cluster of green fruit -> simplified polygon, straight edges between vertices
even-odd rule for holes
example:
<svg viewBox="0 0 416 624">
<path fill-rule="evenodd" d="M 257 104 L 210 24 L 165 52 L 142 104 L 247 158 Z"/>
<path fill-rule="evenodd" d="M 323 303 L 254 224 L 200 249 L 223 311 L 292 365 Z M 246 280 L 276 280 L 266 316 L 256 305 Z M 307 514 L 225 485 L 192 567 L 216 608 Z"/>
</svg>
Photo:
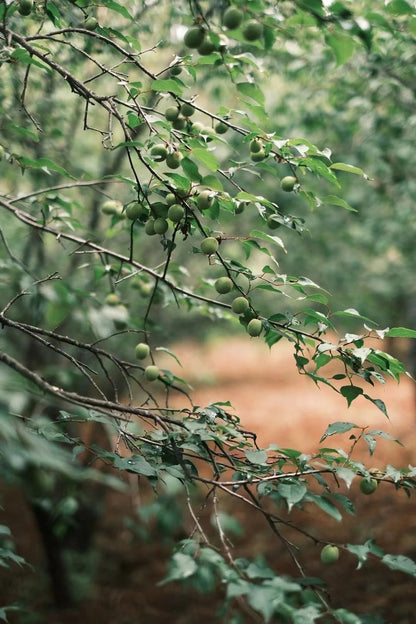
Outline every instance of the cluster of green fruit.
<svg viewBox="0 0 416 624">
<path fill-rule="evenodd" d="M 137 221 L 142 224 L 145 224 L 145 232 L 149 235 L 162 235 L 166 233 L 169 227 L 168 219 L 175 224 L 181 222 L 185 216 L 185 209 L 178 201 L 180 200 L 172 193 L 168 193 L 165 198 L 165 202 L 155 202 L 150 208 L 140 202 L 136 201 L 130 203 L 124 208 L 123 204 L 117 200 L 107 200 L 102 204 L 101 209 L 103 213 L 121 219 L 125 217 L 132 221 Z"/>
<path fill-rule="evenodd" d="M 235 6 L 230 6 L 223 15 L 222 23 L 225 28 L 232 31 L 241 27 L 243 37 L 246 41 L 251 42 L 259 40 L 263 33 L 263 27 L 261 23 L 256 20 L 252 19 L 245 21 L 245 13 Z M 183 41 L 186 47 L 190 49 L 196 49 L 200 55 L 208 55 L 221 49 L 221 43 L 218 44 L 210 37 L 206 28 L 199 24 L 196 24 L 186 31 Z"/>
<path fill-rule="evenodd" d="M 253 162 L 261 162 L 266 158 L 266 154 L 263 143 L 259 139 L 255 138 L 250 141 L 250 157 Z"/>
<path fill-rule="evenodd" d="M 152 382 L 158 379 L 160 376 L 161 371 L 160 371 L 159 367 L 153 364 L 147 365 L 144 370 L 144 375 L 147 381 Z M 141 342 L 136 345 L 135 350 L 136 359 L 143 360 L 150 356 L 150 346 L 146 343 Z"/>
<path fill-rule="evenodd" d="M 224 13 L 222 21 L 225 28 L 232 30 L 242 27 L 242 33 L 245 40 L 251 42 L 260 39 L 263 33 L 263 28 L 262 24 L 252 18 L 244 23 L 245 14 L 237 7 L 231 6 Z"/>
<path fill-rule="evenodd" d="M 186 128 L 189 133 L 204 136 L 207 143 L 213 139 L 213 130 L 205 126 L 199 122 L 193 122 L 190 118 L 194 115 L 196 108 L 191 104 L 185 101 L 180 107 L 174 106 L 167 107 L 164 113 L 166 120 L 170 122 L 174 130 L 183 130 Z M 165 160 L 167 165 L 171 168 L 178 168 L 181 158 L 173 157 L 169 157 L 169 152 L 165 144 L 157 144 L 151 148 L 150 154 L 155 161 L 159 162 Z M 215 134 L 225 134 L 228 129 L 228 125 L 223 120 L 217 120 L 214 126 L 214 130 Z"/>
</svg>

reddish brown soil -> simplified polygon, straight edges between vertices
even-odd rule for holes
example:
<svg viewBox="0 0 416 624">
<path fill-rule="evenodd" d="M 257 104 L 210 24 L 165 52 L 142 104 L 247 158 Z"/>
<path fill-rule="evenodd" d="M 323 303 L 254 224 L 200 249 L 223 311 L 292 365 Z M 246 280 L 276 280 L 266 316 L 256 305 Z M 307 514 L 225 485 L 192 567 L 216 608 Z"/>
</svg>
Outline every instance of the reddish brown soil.
<svg viewBox="0 0 416 624">
<path fill-rule="evenodd" d="M 257 432 L 259 443 L 264 446 L 271 443 L 312 453 L 318 447 L 320 438 L 328 423 L 341 420 L 385 431 L 404 442 L 404 448 L 393 442 L 380 441 L 370 465 L 381 467 L 391 464 L 397 467 L 415 465 L 416 441 L 415 389 L 412 381 L 406 378 L 398 385 L 393 381 L 374 389 L 373 395 L 386 401 L 390 417 L 390 423 L 375 406 L 363 399 L 357 399 L 348 411 L 344 398 L 325 386 L 318 389 L 310 379 L 298 375 L 290 348 L 277 346 L 270 351 L 260 340 L 232 339 L 197 347 L 193 344 L 181 344 L 173 349 L 183 363 L 183 369 L 175 368 L 175 373 L 189 380 L 195 389 L 194 402 L 199 405 L 229 400 L 247 429 Z M 165 574 L 164 560 L 169 549 L 161 540 L 151 541 L 134 538 L 122 523 L 133 503 L 130 497 L 112 492 L 108 494 L 95 542 L 96 562 L 95 582 L 89 593 L 76 608 L 64 610 L 52 608 L 44 567 L 44 557 L 32 516 L 19 493 L 7 491 L 3 497 L 4 513 L 0 513 L 0 523 L 6 520 L 13 529 L 18 551 L 39 571 L 14 567 L 11 573 L 0 572 L 0 607 L 6 599 L 23 601 L 35 616 L 10 616 L 10 622 L 25 624 L 72 624 L 75 618 L 86 624 L 107 623 L 111 624 L 158 623 L 167 620 L 176 624 L 193 624 L 203 617 L 204 623 L 227 622 L 215 616 L 216 604 L 212 597 L 194 594 L 174 584 L 158 587 L 157 583 Z M 308 575 L 323 577 L 329 584 L 331 605 L 348 607 L 360 613 L 371 612 L 383 613 L 386 622 L 393 624 L 415 624 L 416 581 L 403 573 L 390 571 L 375 560 L 369 560 L 361 570 L 355 571 L 357 560 L 345 550 L 335 567 L 323 567 L 319 559 L 320 546 L 298 534 L 286 534 L 299 545 L 299 555 Z M 396 493 L 391 485 L 382 484 L 374 495 L 367 497 L 359 494 L 353 483 L 352 496 L 358 513 L 341 524 L 315 511 L 296 512 L 294 519 L 319 539 L 343 543 L 360 543 L 372 537 L 388 552 L 416 558 L 416 498 L 408 499 L 403 492 Z M 234 539 L 238 556 L 262 555 L 276 571 L 297 575 L 286 551 L 270 533 L 263 518 L 233 504 L 233 509 L 246 526 L 246 536 Z M 332 437 L 325 444 L 350 448 L 345 436 Z M 364 448 L 359 448 L 356 458 L 369 456 Z M 246 614 L 246 622 L 259 621 Z M 165 363 L 172 369 L 172 360 Z"/>
</svg>

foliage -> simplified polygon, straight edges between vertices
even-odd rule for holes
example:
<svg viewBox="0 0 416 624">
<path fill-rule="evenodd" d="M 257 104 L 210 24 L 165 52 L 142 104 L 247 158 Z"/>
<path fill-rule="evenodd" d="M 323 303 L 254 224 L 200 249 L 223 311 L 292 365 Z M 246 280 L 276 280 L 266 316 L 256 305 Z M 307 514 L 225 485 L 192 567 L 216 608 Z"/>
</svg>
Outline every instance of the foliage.
<svg viewBox="0 0 416 624">
<path fill-rule="evenodd" d="M 300 100 L 292 84 L 305 84 L 305 95 L 313 90 L 305 75 L 316 61 L 345 77 L 344 65 L 357 57 L 367 71 L 388 70 L 394 74 L 389 87 L 407 90 L 413 76 L 400 76 L 399 53 L 415 35 L 416 14 L 410 2 L 393 0 L 383 9 L 316 0 L 236 2 L 235 29 L 222 24 L 228 2 L 118 2 L 106 0 L 91 7 L 89 2 L 0 2 L 1 61 L 2 253 L 2 360 L 5 370 L 1 390 L 5 408 L 0 427 L 3 478 L 23 486 L 30 501 L 54 519 L 53 530 L 62 543 L 75 524 L 83 483 L 88 480 L 120 488 L 128 474 L 149 482 L 155 493 L 153 511 L 164 508 L 168 482 L 193 526 L 189 537 L 177 541 L 164 582 L 181 581 L 202 592 L 225 587 L 224 612 L 237 619 L 242 600 L 266 622 L 377 622 L 329 605 L 321 580 L 308 578 L 294 545 L 284 537 L 292 509 L 319 509 L 338 521 L 355 510 L 349 497 L 337 491 L 341 482 L 349 489 L 356 476 L 411 493 L 416 470 L 392 468 L 376 475 L 353 457 L 357 443 L 363 441 L 373 455 L 377 439 L 388 435 L 347 422 L 330 423 L 321 441 L 344 432 L 354 441 L 349 452 L 324 446 L 314 457 L 276 445 L 259 449 L 254 434 L 244 429 L 228 404 L 195 405 L 187 382 L 159 364 L 162 354 L 178 363 L 169 346 L 178 329 L 225 323 L 272 347 L 284 339 L 291 343 L 299 372 L 345 396 L 346 406 L 363 398 L 388 415 L 375 389 L 389 377 L 399 380 L 405 366 L 382 349 L 385 336 L 414 338 L 414 331 L 399 327 L 382 329 L 351 306 L 332 312 L 327 292 L 308 277 L 284 272 L 285 254 L 301 248 L 310 208 L 318 216 L 323 204 L 350 218 L 355 205 L 369 241 L 377 239 L 373 223 L 368 228 L 358 200 L 346 201 L 341 186 L 362 189 L 368 177 L 358 162 L 350 162 L 350 151 L 332 156 L 331 145 L 315 145 L 344 92 L 329 91 L 336 104 L 328 115 L 316 107 L 305 125 L 311 139 L 291 132 L 306 114 L 302 104 L 290 121 L 292 103 Z M 225 511 L 227 499 L 242 501 L 252 513 L 262 514 L 273 536 L 285 544 L 294 562 L 292 577 L 278 575 L 263 561 L 235 557 L 226 532 L 241 530 L 236 520 Z M 371 557 L 377 557 L 388 567 L 415 576 L 415 563 L 403 556 L 386 554 L 372 541 L 359 545 L 339 544 L 341 550 L 357 555 L 359 568 Z M 345 125 L 325 138 L 341 144 L 358 122 L 353 108 Z M 360 153 L 366 169 L 382 141 L 379 133 Z M 280 81 L 289 94 L 286 106 L 273 100 L 273 89 Z M 92 442 L 90 432 L 104 429 L 111 444 Z M 213 523 L 207 528 L 198 508 L 211 506 Z M 90 468 L 90 462 L 113 468 L 112 475 Z M 342 281 L 351 269 L 333 262 Z M 337 323 L 349 327 L 348 333 L 335 339 Z M 344 90 L 355 90 L 358 78 L 354 72 Z M 281 62 L 286 68 L 286 82 L 274 72 Z M 323 545 L 330 541 L 311 534 L 310 539 Z M 332 236 L 323 226 L 317 240 Z M 370 114 L 373 101 L 363 98 Z"/>
</svg>

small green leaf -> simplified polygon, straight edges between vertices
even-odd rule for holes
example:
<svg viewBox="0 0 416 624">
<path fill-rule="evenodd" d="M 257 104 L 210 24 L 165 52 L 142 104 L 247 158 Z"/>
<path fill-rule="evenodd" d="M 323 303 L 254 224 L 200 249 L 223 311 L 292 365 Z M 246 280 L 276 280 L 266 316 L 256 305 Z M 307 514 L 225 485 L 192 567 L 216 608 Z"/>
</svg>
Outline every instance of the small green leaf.
<svg viewBox="0 0 416 624">
<path fill-rule="evenodd" d="M 265 101 L 265 97 L 261 89 L 254 83 L 244 82 L 237 84 L 237 90 L 242 94 L 254 100 L 261 105 L 264 105 Z"/>
<path fill-rule="evenodd" d="M 358 396 L 363 394 L 363 389 L 359 387 L 351 385 L 346 385 L 348 386 L 343 386 L 340 388 L 340 392 L 347 400 L 348 406 L 352 405 L 351 404 Z"/>
<path fill-rule="evenodd" d="M 304 497 L 307 493 L 307 489 L 305 485 L 298 481 L 291 483 L 280 483 L 277 488 L 278 492 L 286 501 L 288 507 L 289 513 L 295 504 L 299 503 Z"/>
<path fill-rule="evenodd" d="M 268 458 L 266 451 L 262 450 L 254 451 L 246 450 L 245 454 L 249 462 L 256 465 L 266 466 L 267 464 L 267 456 Z"/>
<path fill-rule="evenodd" d="M 220 166 L 218 161 L 213 153 L 203 148 L 194 148 L 191 153 L 202 162 L 206 167 L 212 171 L 218 171 Z"/>
<path fill-rule="evenodd" d="M 357 569 L 360 569 L 367 559 L 369 554 L 372 554 L 378 557 L 382 557 L 384 554 L 383 550 L 375 544 L 373 540 L 368 540 L 363 544 L 359 544 L 355 545 L 351 544 L 347 544 L 347 548 L 350 552 L 358 557 L 358 562 Z"/>
<path fill-rule="evenodd" d="M 114 467 L 120 470 L 125 470 L 146 476 L 150 477 L 153 476 L 157 476 L 157 473 L 154 467 L 142 456 L 138 454 L 134 454 L 129 457 L 125 457 L 115 456 L 114 462 Z"/>
<path fill-rule="evenodd" d="M 326 35 L 326 40 L 332 51 L 335 57 L 338 66 L 343 64 L 349 60 L 353 54 L 355 47 L 355 43 L 351 36 L 344 32 L 334 32 L 336 33 Z"/>
<path fill-rule="evenodd" d="M 316 504 L 323 511 L 338 522 L 341 522 L 342 518 L 342 515 L 338 508 L 327 497 L 316 495 L 308 491 L 308 496 L 304 499 L 308 502 L 312 502 Z"/>
<path fill-rule="evenodd" d="M 410 338 L 416 338 L 416 330 L 414 330 L 402 327 L 395 327 L 397 328 L 392 328 L 388 330 L 385 334 L 385 336 L 389 337 Z"/>
<path fill-rule="evenodd" d="M 401 555 L 395 555 L 387 554 L 382 557 L 381 561 L 388 567 L 393 570 L 401 571 L 412 576 L 416 576 L 416 563 L 411 559 L 405 556 Z"/>
<path fill-rule="evenodd" d="M 202 179 L 201 175 L 196 164 L 191 160 L 186 157 L 181 160 L 181 166 L 183 170 L 187 176 L 192 182 L 196 182 L 200 183 Z"/>
<path fill-rule="evenodd" d="M 273 236 L 266 233 L 260 230 L 254 230 L 250 231 L 249 236 L 253 238 L 258 238 L 269 242 L 273 244 L 276 244 L 286 251 L 284 244 L 281 238 L 277 236 Z"/>
<path fill-rule="evenodd" d="M 51 160 L 47 158 L 40 158 L 35 160 L 22 156 L 16 156 L 16 160 L 20 163 L 21 166 L 26 168 L 41 169 L 49 174 L 51 170 L 59 173 L 64 176 L 69 177 L 74 179 L 64 168 L 56 164 Z"/>
<path fill-rule="evenodd" d="M 363 171 L 363 170 L 355 166 L 349 164 L 343 163 L 335 163 L 330 166 L 330 169 L 342 171 L 357 175 L 363 176 L 366 180 L 368 177 Z"/>
<path fill-rule="evenodd" d="M 177 580 L 179 581 L 191 577 L 197 570 L 197 565 L 194 558 L 190 555 L 178 552 L 173 555 L 171 559 L 167 576 L 157 585 L 162 586 L 169 582 Z"/>
<path fill-rule="evenodd" d="M 358 212 L 355 208 L 351 207 L 345 200 L 334 195 L 329 195 L 321 198 L 324 203 L 326 204 L 338 206 L 343 208 L 349 211 L 356 212 Z"/>
<path fill-rule="evenodd" d="M 118 13 L 127 19 L 131 21 L 135 21 L 134 18 L 125 7 L 121 4 L 112 0 L 105 0 L 103 3 L 106 7 L 113 11 Z"/>
<path fill-rule="evenodd" d="M 352 470 L 348 468 L 344 467 L 339 467 L 336 471 L 336 475 L 345 482 L 348 489 L 350 489 L 352 482 L 356 476 L 356 473 Z"/>
<path fill-rule="evenodd" d="M 163 92 L 169 92 L 181 96 L 183 92 L 183 89 L 179 83 L 179 82 L 172 78 L 166 79 L 157 79 L 152 82 L 151 87 L 152 91 Z"/>
<path fill-rule="evenodd" d="M 320 440 L 321 443 L 328 437 L 336 434 L 340 434 L 345 433 L 354 428 L 358 428 L 356 424 L 349 422 L 343 422 L 339 421 L 329 425 Z"/>
</svg>

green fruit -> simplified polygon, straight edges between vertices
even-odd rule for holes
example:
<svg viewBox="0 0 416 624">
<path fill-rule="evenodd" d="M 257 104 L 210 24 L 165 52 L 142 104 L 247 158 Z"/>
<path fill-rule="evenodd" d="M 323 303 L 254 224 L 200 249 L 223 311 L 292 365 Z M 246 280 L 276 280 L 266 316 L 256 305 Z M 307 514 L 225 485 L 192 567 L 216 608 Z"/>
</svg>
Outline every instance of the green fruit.
<svg viewBox="0 0 416 624">
<path fill-rule="evenodd" d="M 213 254 L 218 251 L 219 244 L 217 239 L 213 237 L 206 237 L 201 243 L 200 248 L 203 253 L 209 255 Z"/>
<path fill-rule="evenodd" d="M 125 213 L 128 219 L 132 220 L 136 220 L 142 218 L 146 210 L 142 205 L 137 202 L 128 205 L 125 211 Z"/>
<path fill-rule="evenodd" d="M 115 293 L 109 293 L 106 297 L 106 304 L 113 307 L 114 306 L 116 306 L 120 304 L 120 300 L 119 296 Z"/>
<path fill-rule="evenodd" d="M 378 483 L 376 479 L 372 478 L 364 477 L 360 482 L 360 489 L 363 494 L 368 495 L 374 493 L 378 486 Z"/>
<path fill-rule="evenodd" d="M 193 27 L 188 29 L 184 37 L 184 42 L 185 46 L 192 49 L 197 48 L 201 45 L 205 37 L 205 32 L 202 28 L 198 27 Z"/>
<path fill-rule="evenodd" d="M 259 151 L 250 153 L 251 160 L 254 162 L 258 162 L 263 161 L 266 157 L 266 155 L 264 149 L 261 148 Z"/>
<path fill-rule="evenodd" d="M 176 130 L 182 130 L 184 129 L 186 125 L 186 121 L 185 118 L 181 117 L 179 117 L 173 121 L 172 124 L 172 128 Z"/>
<path fill-rule="evenodd" d="M 215 124 L 214 129 L 217 134 L 225 134 L 228 130 L 229 129 L 227 125 L 221 121 L 220 121 Z"/>
<path fill-rule="evenodd" d="M 208 189 L 203 191 L 199 194 L 197 198 L 197 202 L 198 208 L 202 211 L 209 209 L 212 205 L 215 197 L 215 195 L 212 191 Z"/>
<path fill-rule="evenodd" d="M 262 331 L 262 322 L 260 319 L 254 318 L 249 322 L 247 326 L 247 330 L 248 334 L 252 337 L 256 337 L 260 335 Z"/>
<path fill-rule="evenodd" d="M 250 152 L 255 153 L 259 153 L 262 148 L 262 143 L 257 139 L 252 139 L 250 143 Z"/>
<path fill-rule="evenodd" d="M 145 368 L 144 374 L 147 380 L 150 381 L 154 381 L 159 377 L 160 373 L 160 369 L 155 365 L 150 365 Z"/>
<path fill-rule="evenodd" d="M 179 204 L 174 204 L 169 207 L 168 213 L 168 217 L 173 223 L 177 223 L 181 221 L 185 215 L 185 211 L 183 207 Z"/>
<path fill-rule="evenodd" d="M 177 169 L 180 165 L 181 159 L 182 161 L 182 155 L 178 152 L 177 151 L 170 153 L 166 158 L 166 163 L 169 168 L 173 169 Z"/>
<path fill-rule="evenodd" d="M 216 291 L 220 294 L 226 294 L 230 292 L 233 288 L 233 284 L 232 280 L 228 277 L 221 277 L 217 279 L 215 283 L 215 287 Z"/>
<path fill-rule="evenodd" d="M 165 145 L 163 144 L 156 144 L 151 148 L 150 153 L 153 158 L 156 162 L 159 162 L 165 160 L 168 153 L 168 151 Z"/>
<path fill-rule="evenodd" d="M 3 159 L 5 155 L 5 151 L 3 146 L 1 144 L 0 146 L 0 161 L 3 160 Z"/>
<path fill-rule="evenodd" d="M 260 38 L 263 32 L 263 28 L 261 24 L 253 20 L 249 20 L 246 24 L 243 29 L 243 37 L 248 41 L 254 41 Z"/>
<path fill-rule="evenodd" d="M 234 7 L 229 7 L 225 12 L 223 16 L 223 25 L 228 29 L 234 29 L 238 28 L 241 24 L 243 20 L 243 14 L 238 8 Z"/>
<path fill-rule="evenodd" d="M 172 121 L 176 120 L 179 114 L 179 109 L 173 106 L 169 107 L 165 110 L 165 117 L 167 120 L 172 122 Z"/>
<path fill-rule="evenodd" d="M 281 181 L 281 187 L 283 191 L 289 192 L 293 191 L 295 185 L 297 181 L 297 179 L 293 176 L 285 176 Z"/>
<path fill-rule="evenodd" d="M 98 27 L 98 23 L 97 19 L 93 16 L 88 16 L 90 17 L 87 17 L 83 24 L 83 27 L 86 29 L 90 30 L 94 30 Z"/>
<path fill-rule="evenodd" d="M 158 217 L 154 222 L 154 230 L 156 234 L 163 235 L 167 231 L 169 226 L 167 220 L 161 217 Z"/>
<path fill-rule="evenodd" d="M 33 0 L 20 0 L 19 4 L 18 5 L 18 11 L 21 15 L 26 16 L 30 14 L 32 10 L 33 6 Z"/>
<path fill-rule="evenodd" d="M 190 117 L 195 113 L 195 109 L 191 104 L 185 103 L 181 106 L 180 110 L 181 114 L 185 117 Z"/>
<path fill-rule="evenodd" d="M 170 75 L 173 76 L 177 76 L 181 74 L 182 72 L 182 67 L 179 65 L 175 65 L 170 68 Z"/>
<path fill-rule="evenodd" d="M 111 215 L 121 215 L 122 211 L 123 205 L 120 201 L 109 199 L 111 200 L 107 200 L 101 205 L 101 209 L 104 214 Z"/>
<path fill-rule="evenodd" d="M 135 352 L 136 358 L 141 360 L 147 358 L 150 352 L 150 348 L 148 344 L 144 343 L 138 343 L 135 348 Z"/>
<path fill-rule="evenodd" d="M 204 40 L 201 45 L 197 48 L 198 53 L 202 56 L 206 56 L 212 53 L 216 50 L 216 47 L 214 43 L 208 39 L 204 39 Z"/>
<path fill-rule="evenodd" d="M 339 551 L 338 547 L 333 545 L 327 544 L 322 548 L 320 556 L 322 562 L 326 564 L 331 564 L 336 562 L 339 558 Z"/>
<path fill-rule="evenodd" d="M 168 206 L 170 206 L 176 203 L 177 199 L 176 195 L 173 193 L 168 193 L 165 198 L 165 200 Z"/>
<path fill-rule="evenodd" d="M 146 222 L 145 229 L 145 233 L 150 236 L 154 235 L 156 234 L 154 224 L 155 224 L 155 220 L 152 218 L 148 218 L 150 219 Z"/>
<path fill-rule="evenodd" d="M 244 314 L 249 308 L 249 302 L 245 297 L 241 296 L 235 298 L 232 303 L 231 306 L 233 311 L 237 314 Z"/>
<path fill-rule="evenodd" d="M 275 215 L 269 215 L 269 216 L 267 219 L 267 224 L 270 229 L 278 229 L 281 225 L 281 223 L 275 219 Z"/>
</svg>

